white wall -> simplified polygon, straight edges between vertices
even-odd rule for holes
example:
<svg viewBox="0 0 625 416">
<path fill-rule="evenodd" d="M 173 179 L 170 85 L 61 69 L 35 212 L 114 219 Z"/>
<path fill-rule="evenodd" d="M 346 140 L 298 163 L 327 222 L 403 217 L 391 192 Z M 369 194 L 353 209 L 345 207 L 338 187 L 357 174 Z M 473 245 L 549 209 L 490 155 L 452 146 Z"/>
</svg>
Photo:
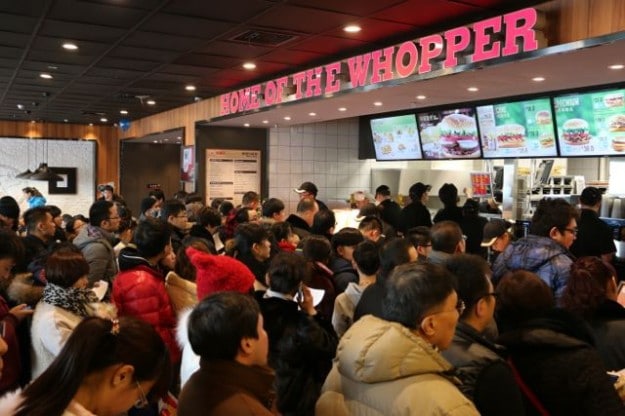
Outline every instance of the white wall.
<svg viewBox="0 0 625 416">
<path fill-rule="evenodd" d="M 0 138 L 0 196 L 10 195 L 19 201 L 22 212 L 28 207 L 23 197 L 22 188 L 29 186 L 35 187 L 45 196 L 49 205 L 57 205 L 65 213 L 73 215 L 81 213 L 87 216 L 90 205 L 93 203 L 95 194 L 96 148 L 96 143 L 92 141 L 53 140 Z M 36 169 L 39 163 L 47 159 L 49 167 L 77 167 L 77 194 L 65 195 L 57 194 L 51 196 L 48 192 L 48 183 L 44 181 L 34 181 L 14 178 L 29 167 L 31 171 Z M 47 153 L 44 148 L 44 142 L 48 145 Z"/>
</svg>

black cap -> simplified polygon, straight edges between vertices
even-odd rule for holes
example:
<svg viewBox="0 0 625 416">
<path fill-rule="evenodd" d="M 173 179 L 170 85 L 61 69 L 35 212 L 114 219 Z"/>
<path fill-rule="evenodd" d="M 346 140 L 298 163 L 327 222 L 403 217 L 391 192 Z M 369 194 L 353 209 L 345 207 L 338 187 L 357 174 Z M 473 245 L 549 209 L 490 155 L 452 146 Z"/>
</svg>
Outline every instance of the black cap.
<svg viewBox="0 0 625 416">
<path fill-rule="evenodd" d="M 386 185 L 381 185 L 376 188 L 375 193 L 376 195 L 389 196 L 391 195 L 390 188 Z"/>
<path fill-rule="evenodd" d="M 417 200 L 421 198 L 421 197 L 425 192 L 429 192 L 431 189 L 431 185 L 426 185 L 421 182 L 417 182 L 411 186 L 409 190 L 409 194 L 410 198 L 414 200 L 417 199 Z"/>
<path fill-rule="evenodd" d="M 586 187 L 582 192 L 580 196 L 580 202 L 584 205 L 589 206 L 593 206 L 600 202 L 602 198 L 602 194 L 600 190 L 595 187 Z"/>
<path fill-rule="evenodd" d="M 502 219 L 494 219 L 485 224 L 483 231 L 483 237 L 481 245 L 483 247 L 489 247 L 495 242 L 497 238 L 501 236 L 505 233 L 512 227 L 512 223 Z"/>
<path fill-rule="evenodd" d="M 301 194 L 306 192 L 313 195 L 313 196 L 317 196 L 318 190 L 315 184 L 311 182 L 304 182 L 298 188 L 294 190 L 297 193 Z"/>
</svg>

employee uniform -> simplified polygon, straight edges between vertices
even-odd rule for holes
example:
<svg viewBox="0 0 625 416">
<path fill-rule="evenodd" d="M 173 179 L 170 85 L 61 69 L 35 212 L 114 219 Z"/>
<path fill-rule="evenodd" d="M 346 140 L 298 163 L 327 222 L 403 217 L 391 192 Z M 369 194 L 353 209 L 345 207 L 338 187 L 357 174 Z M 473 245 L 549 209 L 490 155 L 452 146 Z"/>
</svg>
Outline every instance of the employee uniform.
<svg viewBox="0 0 625 416">
<path fill-rule="evenodd" d="M 608 225 L 600 219 L 598 215 L 594 210 L 588 209 L 582 209 L 578 226 L 578 233 L 576 239 L 570 248 L 571 253 L 577 257 L 588 256 L 599 256 L 616 252 L 616 248 L 612 231 Z"/>
</svg>

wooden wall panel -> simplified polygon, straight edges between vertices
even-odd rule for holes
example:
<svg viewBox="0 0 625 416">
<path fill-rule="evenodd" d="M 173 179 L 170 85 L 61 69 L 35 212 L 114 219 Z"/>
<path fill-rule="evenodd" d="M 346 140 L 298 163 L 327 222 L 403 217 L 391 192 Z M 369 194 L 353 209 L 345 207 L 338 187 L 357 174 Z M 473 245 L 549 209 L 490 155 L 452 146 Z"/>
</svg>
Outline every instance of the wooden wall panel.
<svg viewBox="0 0 625 416">
<path fill-rule="evenodd" d="M 97 166 L 96 177 L 98 183 L 113 181 L 117 184 L 119 183 L 119 137 L 117 128 L 110 126 L 93 126 L 65 123 L 61 124 L 55 123 L 34 123 L 22 121 L 0 121 L 0 137 L 28 137 L 33 138 L 72 139 L 95 140 L 97 143 Z"/>
</svg>

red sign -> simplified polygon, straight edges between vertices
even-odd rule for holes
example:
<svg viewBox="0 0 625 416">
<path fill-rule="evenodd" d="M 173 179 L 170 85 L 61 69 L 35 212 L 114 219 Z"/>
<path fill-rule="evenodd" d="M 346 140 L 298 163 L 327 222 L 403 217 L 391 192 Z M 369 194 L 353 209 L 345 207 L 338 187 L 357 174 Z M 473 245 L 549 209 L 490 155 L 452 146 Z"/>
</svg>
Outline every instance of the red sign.
<svg viewBox="0 0 625 416">
<path fill-rule="evenodd" d="M 220 116 L 230 115 L 280 104 L 285 100 L 285 90 L 291 85 L 295 87 L 294 97 L 289 98 L 290 102 L 306 98 L 317 97 L 351 89 L 385 82 L 408 77 L 417 74 L 425 74 L 435 69 L 449 69 L 458 66 L 458 57 L 467 55 L 469 47 L 473 44 L 473 50 L 468 57 L 470 63 L 475 63 L 517 54 L 522 50 L 526 52 L 539 49 L 534 28 L 537 21 L 537 11 L 531 7 L 492 18 L 469 25 L 448 30 L 441 34 L 428 35 L 416 40 L 355 56 L 341 62 L 335 62 L 221 95 L 220 100 Z M 344 85 L 340 75 L 344 64 L 347 69 L 348 85 Z M 444 60 L 437 62 L 438 68 L 433 68 L 435 58 L 440 58 L 445 50 Z M 504 40 L 494 40 L 495 34 L 501 34 Z"/>
</svg>

